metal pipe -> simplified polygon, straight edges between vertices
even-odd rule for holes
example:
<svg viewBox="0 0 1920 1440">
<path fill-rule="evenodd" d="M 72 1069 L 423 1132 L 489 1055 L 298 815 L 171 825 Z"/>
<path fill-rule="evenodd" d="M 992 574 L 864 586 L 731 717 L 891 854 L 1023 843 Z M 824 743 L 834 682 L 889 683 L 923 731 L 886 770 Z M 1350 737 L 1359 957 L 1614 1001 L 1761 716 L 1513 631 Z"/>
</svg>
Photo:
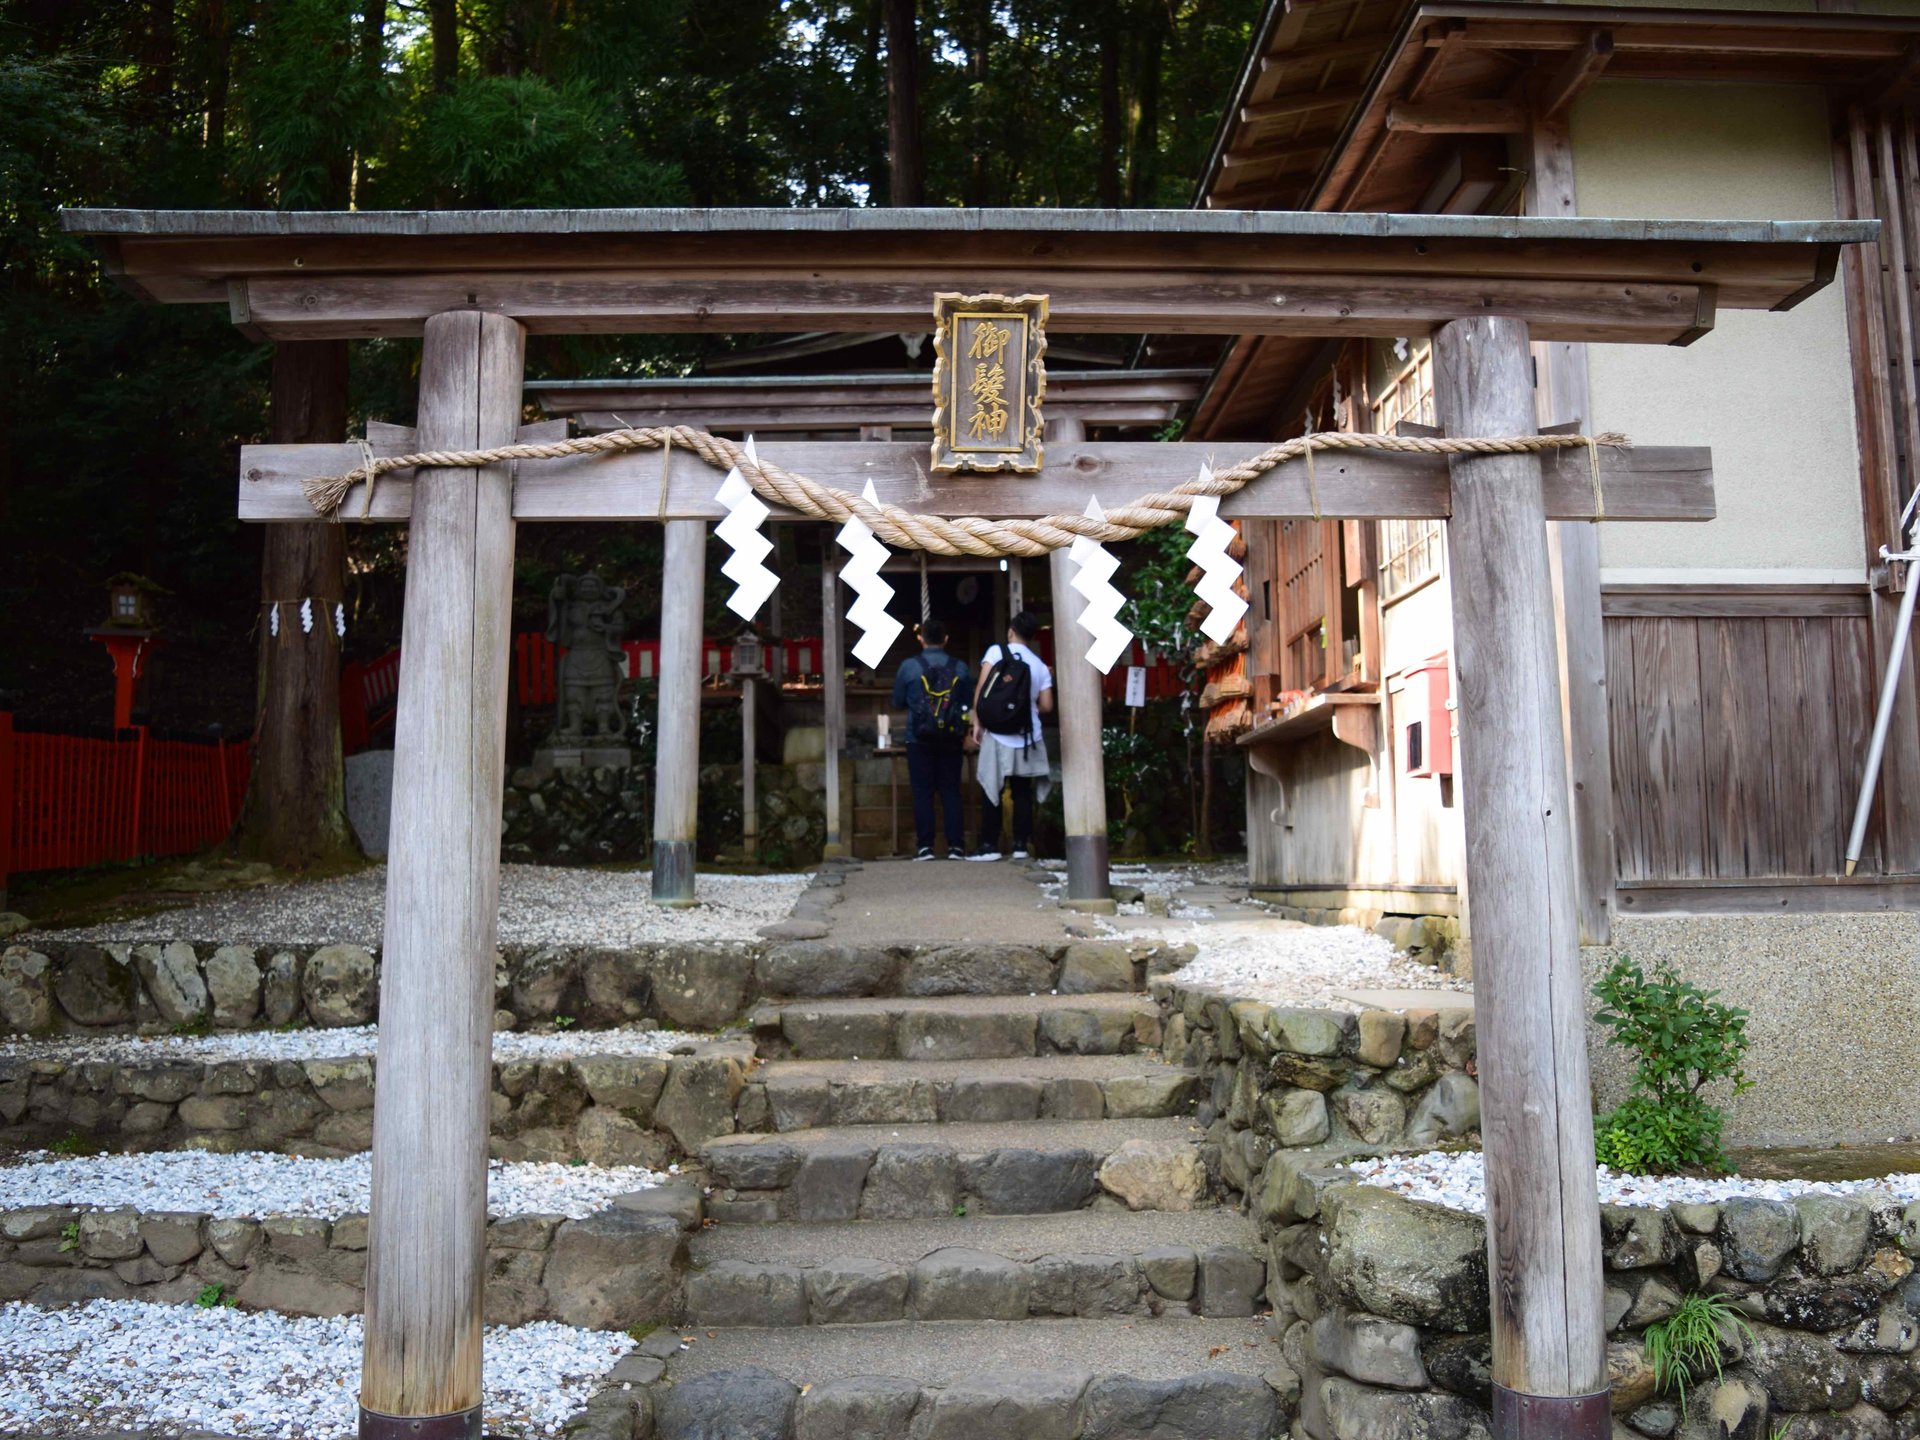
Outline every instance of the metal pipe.
<svg viewBox="0 0 1920 1440">
<path fill-rule="evenodd" d="M 1897 695 L 1917 600 L 1920 596 L 1920 579 L 1910 568 L 1920 556 L 1913 550 L 1912 523 L 1920 493 L 1918 488 L 1907 504 L 1901 520 L 1900 534 L 1907 548 L 1898 554 L 1883 546 L 1879 552 L 1884 563 L 1903 562 L 1910 567 L 1891 644 L 1861 786 L 1845 856 L 1845 875 L 1853 876 L 1864 846 L 1864 840 Z"/>
</svg>

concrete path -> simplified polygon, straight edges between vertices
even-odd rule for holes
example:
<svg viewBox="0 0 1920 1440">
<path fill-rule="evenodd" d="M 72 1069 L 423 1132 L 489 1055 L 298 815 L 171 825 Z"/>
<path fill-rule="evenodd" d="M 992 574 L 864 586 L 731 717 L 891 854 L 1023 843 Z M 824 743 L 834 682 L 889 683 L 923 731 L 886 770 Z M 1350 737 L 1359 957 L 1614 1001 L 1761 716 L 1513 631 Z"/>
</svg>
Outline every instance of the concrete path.
<svg viewBox="0 0 1920 1440">
<path fill-rule="evenodd" d="M 831 939 L 844 944 L 959 943 L 1049 944 L 1062 942 L 1074 936 L 1069 926 L 1084 919 L 1050 903 L 1029 876 L 1028 867 L 1010 861 L 978 863 L 939 860 L 927 862 L 873 861 L 846 875 L 842 901 L 830 915 Z"/>
</svg>

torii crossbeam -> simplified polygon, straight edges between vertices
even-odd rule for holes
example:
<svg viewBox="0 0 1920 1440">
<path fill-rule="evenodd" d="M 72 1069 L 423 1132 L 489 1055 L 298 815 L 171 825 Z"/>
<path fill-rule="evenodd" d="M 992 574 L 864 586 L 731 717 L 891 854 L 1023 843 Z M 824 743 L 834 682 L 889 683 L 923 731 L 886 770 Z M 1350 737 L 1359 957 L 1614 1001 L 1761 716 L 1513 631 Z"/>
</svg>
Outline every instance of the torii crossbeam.
<svg viewBox="0 0 1920 1440">
<path fill-rule="evenodd" d="M 93 237 L 122 283 L 157 301 L 226 303 L 243 329 L 277 339 L 425 334 L 417 445 L 451 451 L 509 444 L 518 431 L 527 332 L 922 329 L 937 289 L 1047 291 L 1058 330 L 1434 337 L 1436 408 L 1449 435 L 1512 436 L 1534 429 L 1529 338 L 1686 344 L 1710 325 L 1716 307 L 1786 309 L 1830 280 L 1841 245 L 1875 239 L 1877 223 L 1665 222 L 1241 212 L 750 210 L 385 213 L 67 212 L 66 229 Z M 1607 1435 L 1600 1246 L 1546 518 L 1705 518 L 1713 509 L 1705 452 L 1646 450 L 1603 459 L 1596 478 L 1583 455 L 1456 457 L 1445 465 L 1394 460 L 1272 471 L 1235 496 L 1230 515 L 1444 515 L 1450 547 L 1490 1225 L 1496 1435 Z M 381 1000 L 382 1062 L 376 1097 L 361 1433 L 370 1440 L 479 1440 L 488 1072 L 514 518 L 663 518 L 668 532 L 667 640 L 677 597 L 698 596 L 701 543 L 716 478 L 685 456 L 662 485 L 658 455 L 426 472 L 381 488 L 373 518 L 411 524 Z M 1064 443 L 1037 478 L 934 478 L 918 446 L 765 447 L 793 469 L 827 481 L 872 477 L 885 497 L 938 513 L 1033 514 L 1192 475 L 1193 449 Z M 297 479 L 351 468 L 357 447 L 250 447 L 242 462 L 241 513 L 255 519 L 307 520 Z M 663 687 L 696 679 L 691 641 L 663 660 Z M 662 736 L 662 776 L 695 770 Z"/>
</svg>

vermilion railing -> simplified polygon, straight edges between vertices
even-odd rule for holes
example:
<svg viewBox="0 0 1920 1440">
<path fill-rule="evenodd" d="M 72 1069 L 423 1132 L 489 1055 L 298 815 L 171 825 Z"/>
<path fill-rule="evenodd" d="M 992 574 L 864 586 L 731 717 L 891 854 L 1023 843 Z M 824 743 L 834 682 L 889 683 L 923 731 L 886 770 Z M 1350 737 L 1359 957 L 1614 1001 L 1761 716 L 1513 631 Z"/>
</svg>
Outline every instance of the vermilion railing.
<svg viewBox="0 0 1920 1440">
<path fill-rule="evenodd" d="M 251 742 L 195 742 L 154 739 L 145 727 L 134 727 L 111 739 L 15 730 L 11 714 L 0 712 L 0 889 L 10 872 L 68 868 L 196 851 L 226 839 L 240 810 L 250 769 Z"/>
<path fill-rule="evenodd" d="M 564 650 L 539 632 L 525 632 L 514 636 L 514 674 L 518 704 L 527 706 L 555 704 L 557 663 Z M 767 641 L 766 659 L 775 680 L 820 673 L 821 644 L 817 637 Z M 652 679 L 658 675 L 660 646 L 658 640 L 628 640 L 622 645 L 631 679 Z M 709 639 L 703 643 L 703 674 L 710 678 L 727 676 L 733 666 L 733 645 Z"/>
</svg>

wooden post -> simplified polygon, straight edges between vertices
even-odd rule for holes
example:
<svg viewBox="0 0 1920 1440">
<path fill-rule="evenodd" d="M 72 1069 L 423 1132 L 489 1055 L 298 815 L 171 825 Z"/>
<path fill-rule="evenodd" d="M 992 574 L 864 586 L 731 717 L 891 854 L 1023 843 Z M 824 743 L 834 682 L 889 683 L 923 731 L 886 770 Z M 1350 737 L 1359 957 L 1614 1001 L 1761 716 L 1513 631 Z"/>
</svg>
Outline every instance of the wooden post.
<svg viewBox="0 0 1920 1440">
<path fill-rule="evenodd" d="M 842 823 L 841 765 L 846 743 L 846 706 L 845 661 L 839 589 L 840 552 L 829 530 L 823 533 L 821 660 L 824 704 L 825 832 L 823 858 L 843 857 L 850 853 Z"/>
<path fill-rule="evenodd" d="M 681 907 L 694 905 L 701 689 L 703 669 L 704 582 L 707 536 L 705 521 L 666 521 L 656 745 L 655 810 L 651 897 L 659 905 Z"/>
<path fill-rule="evenodd" d="M 750 677 L 741 677 L 742 741 L 742 847 L 746 859 L 752 861 L 757 855 L 756 733 L 756 681 Z M 768 653 L 770 657 L 779 650 L 774 646 Z"/>
<path fill-rule="evenodd" d="M 0 909 L 7 909 L 9 877 L 13 861 L 13 848 L 16 781 L 15 745 L 13 715 L 10 711 L 0 709 Z"/>
<path fill-rule="evenodd" d="M 1611 755 L 1597 523 L 1564 520 L 1549 525 L 1549 548 L 1556 594 L 1566 744 L 1570 781 L 1581 943 L 1603 945 L 1611 939 L 1611 907 L 1616 871 L 1613 831 Z M 1539 365 L 1536 412 L 1542 426 L 1577 422 L 1593 433 L 1586 346 L 1580 342 L 1552 341 L 1533 346 Z M 1564 111 L 1555 120 L 1533 116 L 1530 133 L 1532 159 L 1527 206 L 1528 214 L 1569 219 L 1577 213 L 1571 141 Z"/>
<path fill-rule="evenodd" d="M 1469 877 L 1492 1286 L 1494 1411 L 1496 1440 L 1602 1440 L 1609 1434 L 1600 1240 L 1570 819 L 1543 497 L 1537 456 L 1453 458 L 1453 507 L 1448 529 L 1462 755 L 1461 778 Z M 1535 424 L 1527 326 L 1501 316 L 1445 323 L 1434 334 L 1435 405 L 1446 434 L 1457 436 L 1523 434 Z"/>
<path fill-rule="evenodd" d="M 481 1435 L 482 1337 L 492 1025 L 514 539 L 510 467 L 429 469 L 417 476 L 409 535 L 395 747 L 380 1003 L 381 1063 L 375 1094 L 360 1435 L 363 1440 L 475 1440 Z M 525 331 L 499 314 L 459 310 L 427 319 L 422 354 L 417 438 L 429 449 L 468 449 L 512 443 L 520 414 Z"/>
<path fill-rule="evenodd" d="M 1101 674 L 1085 657 L 1086 636 L 1076 623 L 1085 603 L 1070 584 L 1074 569 L 1067 550 L 1059 549 L 1049 555 L 1054 614 L 1056 710 L 1060 737 L 1068 880 L 1065 904 L 1072 908 L 1112 911 L 1109 878 L 1108 845 L 1102 733 L 1104 699 Z M 1049 444 L 1072 444 L 1085 440 L 1085 423 L 1072 418 L 1047 421 L 1046 432 Z"/>
</svg>

